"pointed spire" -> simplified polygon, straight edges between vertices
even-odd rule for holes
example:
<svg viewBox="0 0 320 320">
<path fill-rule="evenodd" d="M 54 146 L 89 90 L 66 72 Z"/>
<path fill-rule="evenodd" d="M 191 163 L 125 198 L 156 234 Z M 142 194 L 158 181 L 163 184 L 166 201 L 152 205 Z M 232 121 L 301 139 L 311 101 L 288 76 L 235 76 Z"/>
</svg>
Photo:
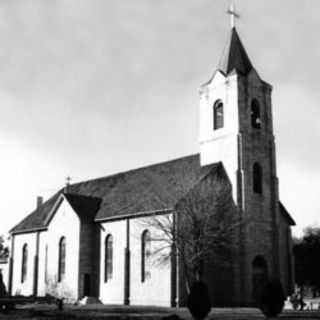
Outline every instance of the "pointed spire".
<svg viewBox="0 0 320 320">
<path fill-rule="evenodd" d="M 224 50 L 217 69 L 224 73 L 226 75 L 235 70 L 240 73 L 245 75 L 249 73 L 253 67 L 250 60 L 240 39 L 235 27 L 233 27 L 227 44 Z"/>
<path fill-rule="evenodd" d="M 238 34 L 235 27 L 235 19 L 241 16 L 236 12 L 234 4 L 234 0 L 231 0 L 229 9 L 227 10 L 227 14 L 230 15 L 231 30 L 231 34 L 226 47 L 225 48 L 223 54 L 221 58 L 218 66 L 218 70 L 222 71 L 226 75 L 234 70 L 242 74 L 246 74 L 253 68 L 249 58 L 242 44 Z"/>
</svg>

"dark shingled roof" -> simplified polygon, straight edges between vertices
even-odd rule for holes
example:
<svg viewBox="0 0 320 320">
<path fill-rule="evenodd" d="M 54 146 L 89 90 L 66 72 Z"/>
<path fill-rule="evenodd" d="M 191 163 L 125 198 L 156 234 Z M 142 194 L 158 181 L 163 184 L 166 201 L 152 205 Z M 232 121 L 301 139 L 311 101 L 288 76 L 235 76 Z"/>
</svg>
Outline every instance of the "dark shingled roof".
<svg viewBox="0 0 320 320">
<path fill-rule="evenodd" d="M 10 231 L 11 233 L 26 232 L 30 230 L 30 231 L 36 229 L 42 229 L 46 227 L 45 222 L 58 199 L 60 194 L 60 192 L 58 192 L 55 194 L 49 199 L 40 206 L 25 218 L 17 225 L 12 229 Z"/>
<path fill-rule="evenodd" d="M 279 201 L 280 211 L 287 220 L 289 224 L 289 225 L 294 226 L 296 225 L 296 223 L 289 213 L 285 207 L 282 203 L 282 202 Z"/>
<path fill-rule="evenodd" d="M 245 75 L 249 73 L 253 67 L 243 45 L 235 28 L 232 28 L 231 33 L 226 46 L 224 50 L 217 69 L 224 73 L 226 75 L 235 70 L 240 73 Z"/>
<path fill-rule="evenodd" d="M 69 203 L 79 215 L 95 215 L 95 219 L 98 220 L 126 215 L 132 215 L 140 213 L 158 211 L 172 209 L 179 200 L 194 186 L 213 169 L 218 167 L 218 163 L 202 167 L 201 168 L 199 154 L 190 156 L 121 173 L 101 178 L 70 185 L 65 196 Z M 60 191 L 33 212 L 10 231 L 13 233 L 26 232 L 29 230 L 46 228 L 48 223 L 48 218 L 54 207 L 62 191 Z"/>
<path fill-rule="evenodd" d="M 200 162 L 199 155 L 194 155 L 186 157 L 117 174 L 103 178 L 75 184 L 70 186 L 70 192 L 84 195 L 98 197 L 102 199 L 101 204 L 96 216 L 96 220 L 125 215 L 138 213 L 159 211 L 173 208 L 176 203 L 197 183 L 213 169 L 216 165 L 201 167 Z"/>
<path fill-rule="evenodd" d="M 93 221 L 97 212 L 100 207 L 101 201 L 101 199 L 96 197 L 91 197 L 80 195 L 69 193 L 65 193 L 64 195 L 67 200 L 73 209 L 78 215 L 80 219 L 88 221 Z"/>
</svg>

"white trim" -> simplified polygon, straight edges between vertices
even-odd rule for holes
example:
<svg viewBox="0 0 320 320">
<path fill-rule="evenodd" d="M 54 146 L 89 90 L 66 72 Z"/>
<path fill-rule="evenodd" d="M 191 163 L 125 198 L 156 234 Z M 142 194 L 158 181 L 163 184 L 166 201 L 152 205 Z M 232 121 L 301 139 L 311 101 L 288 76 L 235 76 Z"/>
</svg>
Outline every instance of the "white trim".
<svg viewBox="0 0 320 320">
<path fill-rule="evenodd" d="M 52 219 L 54 214 L 58 208 L 62 203 L 62 201 L 59 205 L 59 203 L 61 200 L 65 200 L 65 198 L 63 194 L 60 194 L 58 198 L 50 211 L 50 212 L 44 222 L 44 223 L 46 226 L 51 219 Z"/>
</svg>

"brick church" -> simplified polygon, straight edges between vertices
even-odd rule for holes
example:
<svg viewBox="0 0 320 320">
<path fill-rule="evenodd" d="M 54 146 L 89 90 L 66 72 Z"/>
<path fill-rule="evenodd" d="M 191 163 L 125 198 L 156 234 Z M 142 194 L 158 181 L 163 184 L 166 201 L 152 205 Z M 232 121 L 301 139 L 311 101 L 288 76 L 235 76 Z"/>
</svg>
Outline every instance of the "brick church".
<svg viewBox="0 0 320 320">
<path fill-rule="evenodd" d="M 275 277 L 280 278 L 286 293 L 291 293 L 293 281 L 291 227 L 296 224 L 279 199 L 279 194 L 271 102 L 272 86 L 261 79 L 248 56 L 235 27 L 231 27 L 228 41 L 214 75 L 200 90 L 200 145 L 198 154 L 96 179 L 68 185 L 43 203 L 11 230 L 11 250 L 9 272 L 9 292 L 14 295 L 39 295 L 52 294 L 74 301 L 86 296 L 92 296 L 107 304 L 176 306 L 185 304 L 186 292 L 179 254 L 165 264 L 161 265 L 150 263 L 150 250 L 158 245 L 153 242 L 153 234 L 159 232 L 152 224 L 148 226 L 145 222 L 156 215 L 174 221 L 179 229 L 179 221 L 183 220 L 182 200 L 203 202 L 204 194 L 216 193 L 222 182 L 230 185 L 230 199 L 233 211 L 225 214 L 225 224 L 235 219 L 239 222 L 229 242 L 230 257 L 228 266 L 223 266 L 217 258 L 205 262 L 205 279 L 209 287 L 210 296 L 214 306 L 239 305 L 249 305 L 253 303 L 257 283 Z M 198 195 L 198 199 L 190 198 L 194 189 L 206 190 Z M 205 213 L 215 214 L 213 206 L 208 205 Z M 212 248 L 213 257 L 216 249 Z"/>
</svg>

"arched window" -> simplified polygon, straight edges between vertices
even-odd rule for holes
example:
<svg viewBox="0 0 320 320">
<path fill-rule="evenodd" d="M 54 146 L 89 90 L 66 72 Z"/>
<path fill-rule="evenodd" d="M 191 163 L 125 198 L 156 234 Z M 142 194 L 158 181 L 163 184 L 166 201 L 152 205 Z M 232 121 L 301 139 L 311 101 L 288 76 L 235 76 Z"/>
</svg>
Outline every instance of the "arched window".
<svg viewBox="0 0 320 320">
<path fill-rule="evenodd" d="M 27 277 L 27 271 L 28 255 L 28 251 L 27 244 L 24 244 L 22 250 L 22 262 L 21 277 L 21 281 L 22 283 L 26 281 Z"/>
<path fill-rule="evenodd" d="M 65 237 L 61 237 L 59 243 L 59 249 L 58 268 L 58 282 L 60 282 L 64 279 L 65 275 L 66 259 L 66 242 Z"/>
<path fill-rule="evenodd" d="M 46 243 L 45 250 L 45 266 L 44 270 L 45 268 L 44 273 L 45 282 L 47 285 L 48 281 L 48 246 Z"/>
<path fill-rule="evenodd" d="M 113 239 L 112 235 L 109 234 L 106 238 L 105 241 L 105 265 L 104 276 L 105 282 L 106 282 L 112 278 L 113 268 Z"/>
<path fill-rule="evenodd" d="M 251 107 L 251 124 L 252 128 L 260 129 L 261 127 L 261 121 L 260 110 L 260 106 L 258 100 L 254 99 L 252 102 Z"/>
<path fill-rule="evenodd" d="M 143 282 L 151 277 L 151 238 L 150 233 L 147 229 L 142 233 L 141 242 L 141 282 Z"/>
<path fill-rule="evenodd" d="M 213 129 L 216 130 L 224 127 L 224 111 L 223 104 L 221 100 L 217 100 L 214 105 L 213 108 Z"/>
<path fill-rule="evenodd" d="M 262 170 L 261 166 L 257 163 L 256 162 L 253 166 L 253 192 L 261 194 L 262 192 Z"/>
</svg>

